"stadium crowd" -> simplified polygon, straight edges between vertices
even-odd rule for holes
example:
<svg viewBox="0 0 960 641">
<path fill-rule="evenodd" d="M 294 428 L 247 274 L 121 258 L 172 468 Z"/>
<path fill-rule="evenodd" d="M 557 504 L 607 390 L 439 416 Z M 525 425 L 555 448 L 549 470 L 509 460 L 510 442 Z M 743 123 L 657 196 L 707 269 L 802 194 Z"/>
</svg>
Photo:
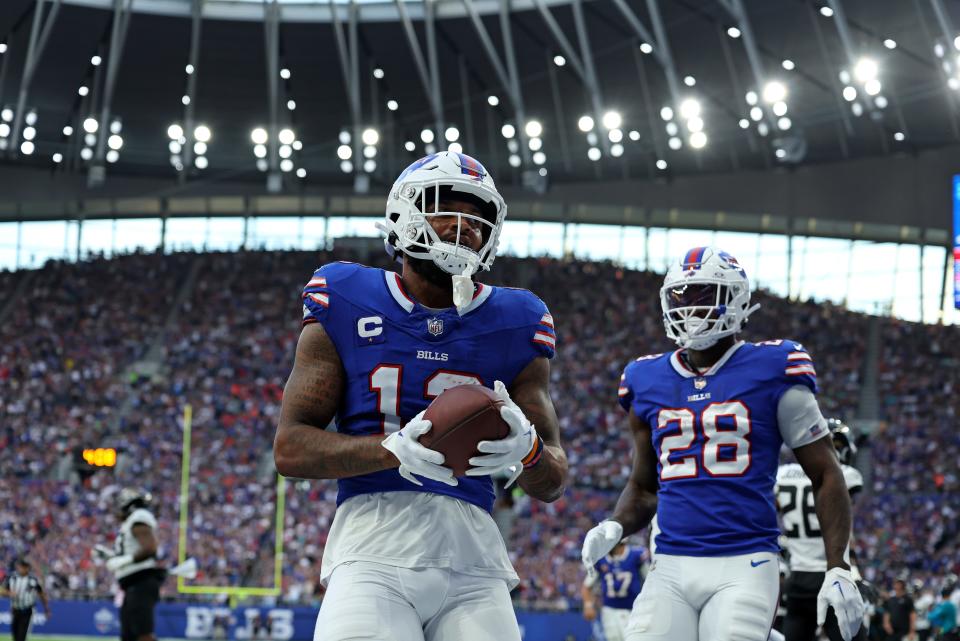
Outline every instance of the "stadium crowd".
<svg viewBox="0 0 960 641">
<path fill-rule="evenodd" d="M 109 575 L 89 555 L 92 544 L 111 540 L 117 524 L 110 510 L 110 493 L 127 484 L 150 490 L 160 522 L 161 554 L 176 558 L 184 404 L 193 409 L 187 551 L 199 560 L 198 585 L 273 585 L 276 485 L 270 450 L 284 381 L 290 369 L 299 328 L 299 290 L 319 263 L 354 257 L 343 252 L 254 252 L 219 254 L 140 254 L 75 263 L 50 262 L 35 274 L 0 329 L 0 469 L 6 482 L 0 484 L 0 556 L 7 562 L 28 554 L 54 596 L 87 598 L 111 593 Z M 803 342 L 816 361 L 824 414 L 852 420 L 859 413 L 871 323 L 879 323 L 878 386 L 880 421 L 862 455 L 869 489 L 855 506 L 857 550 L 863 575 L 884 590 L 905 573 L 921 588 L 938 591 L 945 577 L 960 570 L 957 529 L 960 435 L 954 428 L 960 409 L 960 346 L 956 328 L 916 324 L 852 313 L 832 304 L 789 301 L 760 292 L 754 297 L 763 306 L 750 320 L 744 339 L 757 341 L 783 337 Z M 661 276 L 585 260 L 499 258 L 487 283 L 527 287 L 545 299 L 557 322 L 558 352 L 552 371 L 553 393 L 570 462 L 569 488 L 563 498 L 550 505 L 530 501 L 518 491 L 500 498 L 496 514 L 523 583 L 515 595 L 519 606 L 554 609 L 578 607 L 582 571 L 578 556 L 583 533 L 609 513 L 629 473 L 631 443 L 614 393 L 621 371 L 630 358 L 671 349 L 661 326 L 658 293 Z M 286 490 L 282 601 L 316 603 L 321 597 L 319 562 L 334 510 L 335 484 L 327 481 L 289 483 Z M 77 448 L 108 445 L 122 452 L 115 470 L 80 476 L 73 470 Z M 17 287 L 14 277 L 1 277 L 5 292 Z"/>
</svg>

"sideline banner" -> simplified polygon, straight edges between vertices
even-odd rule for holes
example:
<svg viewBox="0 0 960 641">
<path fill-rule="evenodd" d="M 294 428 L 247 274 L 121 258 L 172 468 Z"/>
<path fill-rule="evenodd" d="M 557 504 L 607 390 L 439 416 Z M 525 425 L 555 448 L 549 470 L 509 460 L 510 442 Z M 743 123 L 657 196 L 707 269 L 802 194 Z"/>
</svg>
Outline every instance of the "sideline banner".
<svg viewBox="0 0 960 641">
<path fill-rule="evenodd" d="M 204 604 L 160 603 L 156 609 L 156 636 L 161 639 L 200 639 L 207 640 L 215 638 L 215 628 L 223 626 L 226 640 L 251 641 L 268 638 L 272 641 L 312 641 L 317 610 L 309 607 L 229 607 Z M 47 622 L 41 607 L 35 608 L 31 632 L 39 634 L 69 634 L 111 637 L 119 637 L 119 615 L 117 607 L 109 601 L 51 601 L 52 618 Z M 565 613 L 521 612 L 518 617 L 524 641 L 590 641 L 590 624 L 585 622 L 579 612 Z M 11 616 L 8 599 L 0 599 L 0 634 L 10 632 Z M 256 633 L 257 621 L 272 623 L 270 637 Z"/>
</svg>

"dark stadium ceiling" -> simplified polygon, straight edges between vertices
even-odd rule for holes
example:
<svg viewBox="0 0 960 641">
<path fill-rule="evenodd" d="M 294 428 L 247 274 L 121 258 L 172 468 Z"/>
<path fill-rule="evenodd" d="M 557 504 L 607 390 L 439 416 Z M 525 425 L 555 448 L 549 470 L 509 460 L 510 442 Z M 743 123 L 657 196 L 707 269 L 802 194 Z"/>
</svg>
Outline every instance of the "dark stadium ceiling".
<svg viewBox="0 0 960 641">
<path fill-rule="evenodd" d="M 651 177 L 827 162 L 956 144 L 960 140 L 958 56 L 960 5 L 956 0 L 554 0 L 436 0 L 432 2 L 251 2 L 247 0 L 136 0 L 90 0 L 44 0 L 42 19 L 37 23 L 37 0 L 0 1 L 0 34 L 5 34 L 0 75 L 0 145 L 7 145 L 2 162 L 91 175 L 91 186 L 113 175 L 167 176 L 173 181 L 264 180 L 274 189 L 358 183 L 389 184 L 400 169 L 427 151 L 423 129 L 433 129 L 433 149 L 451 127 L 464 151 L 481 159 L 500 182 L 542 188 L 545 182 Z M 109 124 L 86 141 L 85 120 L 101 121 L 107 111 Z M 185 132 L 179 142 L 168 135 L 174 122 Z M 266 147 L 255 147 L 253 139 L 271 132 Z"/>
</svg>

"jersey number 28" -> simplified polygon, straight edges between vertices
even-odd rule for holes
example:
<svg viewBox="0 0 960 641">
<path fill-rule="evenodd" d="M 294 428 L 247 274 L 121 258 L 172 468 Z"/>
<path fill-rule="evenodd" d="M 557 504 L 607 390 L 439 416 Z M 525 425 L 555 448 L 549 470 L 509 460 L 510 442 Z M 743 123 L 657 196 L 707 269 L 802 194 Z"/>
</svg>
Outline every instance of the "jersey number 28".
<svg viewBox="0 0 960 641">
<path fill-rule="evenodd" d="M 751 423 L 748 408 L 740 401 L 710 403 L 700 414 L 699 419 L 689 408 L 671 409 L 661 409 L 658 415 L 657 430 L 677 426 L 680 432 L 663 437 L 660 443 L 661 480 L 671 480 L 697 477 L 701 466 L 709 476 L 738 476 L 744 474 L 750 466 L 750 442 L 748 438 L 751 431 Z M 694 453 L 685 456 L 676 455 L 692 448 L 696 440 L 698 424 L 704 436 L 700 461 Z M 719 426 L 720 417 L 731 419 L 733 428 Z"/>
</svg>

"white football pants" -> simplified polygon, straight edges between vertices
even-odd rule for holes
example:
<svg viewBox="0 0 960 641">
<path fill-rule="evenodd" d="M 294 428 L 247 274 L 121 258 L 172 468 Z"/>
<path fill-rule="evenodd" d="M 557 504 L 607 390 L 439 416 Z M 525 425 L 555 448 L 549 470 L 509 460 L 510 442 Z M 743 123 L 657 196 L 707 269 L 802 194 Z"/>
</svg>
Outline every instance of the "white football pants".
<svg viewBox="0 0 960 641">
<path fill-rule="evenodd" d="M 506 582 L 502 579 L 471 576 L 440 568 L 404 568 L 358 561 L 345 563 L 336 567 L 331 575 L 316 623 L 313 641 L 521 641 L 520 632 Z"/>
<path fill-rule="evenodd" d="M 625 635 L 631 612 L 631 610 L 622 608 L 615 608 L 604 606 L 601 611 L 601 622 L 604 635 L 606 641 L 625 641 Z"/>
<path fill-rule="evenodd" d="M 658 554 L 632 610 L 625 641 L 766 641 L 775 615 L 779 596 L 779 569 L 777 555 L 768 552 L 728 557 L 693 557 Z"/>
</svg>

